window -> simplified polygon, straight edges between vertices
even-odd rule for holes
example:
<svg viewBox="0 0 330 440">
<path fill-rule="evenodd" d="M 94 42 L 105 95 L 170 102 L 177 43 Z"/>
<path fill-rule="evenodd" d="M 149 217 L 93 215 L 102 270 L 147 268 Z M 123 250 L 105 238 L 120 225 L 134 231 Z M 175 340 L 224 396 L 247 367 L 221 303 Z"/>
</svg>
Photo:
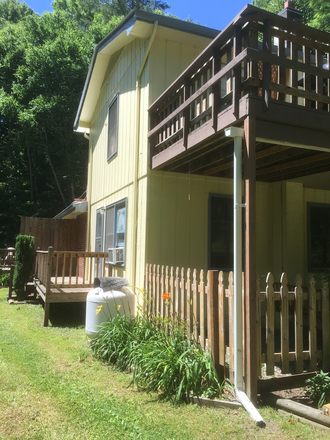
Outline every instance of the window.
<svg viewBox="0 0 330 440">
<path fill-rule="evenodd" d="M 107 160 L 108 160 L 117 153 L 118 129 L 118 94 L 111 103 L 108 109 L 108 135 L 107 156 Z"/>
<path fill-rule="evenodd" d="M 209 269 L 228 270 L 233 270 L 233 200 L 232 196 L 218 195 L 210 195 L 209 200 L 209 236 L 208 251 Z"/>
<path fill-rule="evenodd" d="M 121 248 L 119 254 L 117 250 L 117 255 L 113 254 L 113 262 L 117 262 L 123 265 L 125 264 L 125 255 L 126 233 L 126 200 L 111 205 L 106 208 L 106 215 L 105 238 L 105 250 L 108 251 L 108 249 L 117 248 Z"/>
<path fill-rule="evenodd" d="M 308 270 L 311 272 L 317 272 L 324 271 L 330 268 L 330 205 L 313 203 L 308 203 L 307 207 L 308 209 Z"/>
</svg>

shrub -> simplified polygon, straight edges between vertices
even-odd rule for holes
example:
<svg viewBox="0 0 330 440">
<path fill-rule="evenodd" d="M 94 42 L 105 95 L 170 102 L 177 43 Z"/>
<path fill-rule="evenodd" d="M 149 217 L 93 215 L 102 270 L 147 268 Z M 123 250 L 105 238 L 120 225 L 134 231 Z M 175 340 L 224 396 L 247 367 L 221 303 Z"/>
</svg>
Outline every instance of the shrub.
<svg viewBox="0 0 330 440">
<path fill-rule="evenodd" d="M 316 374 L 313 378 L 306 380 L 306 384 L 309 388 L 308 393 L 311 397 L 314 402 L 318 404 L 318 407 L 322 407 L 326 402 L 330 400 L 330 380 L 329 373 L 324 373 L 321 369 L 320 373 Z"/>
<path fill-rule="evenodd" d="M 9 287 L 10 279 L 10 274 L 6 273 L 8 274 L 1 274 L 0 277 L 0 286 L 3 287 Z"/>
<path fill-rule="evenodd" d="M 15 247 L 16 251 L 15 256 L 16 263 L 14 273 L 13 282 L 13 286 L 16 292 L 18 299 L 22 300 L 26 298 L 26 295 L 24 291 L 25 286 L 33 272 L 35 265 L 35 256 L 36 254 L 34 242 L 34 237 L 25 235 L 18 235 L 16 239 L 16 243 Z"/>
<path fill-rule="evenodd" d="M 193 336 L 187 334 L 185 324 L 177 318 L 167 318 L 163 319 L 157 316 L 142 313 L 134 317 L 119 314 L 101 325 L 97 337 L 93 339 L 91 345 L 96 357 L 115 366 L 121 370 L 126 370 L 133 366 L 133 383 L 147 391 L 162 391 L 163 397 L 172 399 L 176 402 L 185 395 L 192 395 L 212 397 L 221 393 L 221 389 L 213 363 L 209 352 L 205 353 Z"/>
</svg>

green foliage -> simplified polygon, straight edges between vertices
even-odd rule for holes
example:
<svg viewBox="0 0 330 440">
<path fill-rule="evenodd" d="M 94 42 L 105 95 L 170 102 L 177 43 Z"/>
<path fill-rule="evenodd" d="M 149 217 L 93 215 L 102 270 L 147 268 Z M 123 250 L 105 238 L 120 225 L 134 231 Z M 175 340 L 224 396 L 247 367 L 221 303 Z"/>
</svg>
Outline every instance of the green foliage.
<svg viewBox="0 0 330 440">
<path fill-rule="evenodd" d="M 324 3 L 328 3 L 321 0 L 295 0 L 295 8 L 302 12 L 303 23 L 308 24 L 312 26 L 320 28 L 320 26 L 317 26 L 314 22 L 314 17 L 317 12 L 316 3 L 318 1 L 323 4 Z M 284 0 L 253 0 L 252 4 L 262 9 L 265 9 L 273 13 L 277 14 L 284 9 Z"/>
<path fill-rule="evenodd" d="M 22 3 L 18 0 L 0 0 L 0 19 L 2 19 L 2 23 L 9 22 L 13 23 L 17 23 L 28 16 L 34 14 L 33 10 L 29 7 L 23 2 Z"/>
<path fill-rule="evenodd" d="M 306 380 L 306 384 L 309 388 L 308 392 L 314 402 L 318 404 L 318 407 L 321 407 L 330 400 L 330 378 L 329 373 L 324 373 L 321 369 L 320 373 L 316 374 L 313 378 Z"/>
<path fill-rule="evenodd" d="M 16 243 L 15 247 L 16 251 L 15 256 L 16 263 L 14 271 L 13 285 L 19 300 L 25 299 L 24 290 L 24 286 L 28 281 L 33 272 L 35 265 L 35 256 L 36 254 L 34 242 L 34 237 L 25 235 L 18 235 L 16 239 Z"/>
<path fill-rule="evenodd" d="M 209 353 L 205 353 L 193 336 L 188 335 L 184 324 L 178 319 L 162 319 L 153 315 L 139 314 L 134 318 L 126 315 L 119 315 L 102 324 L 97 336 L 92 342 L 92 348 L 97 358 L 115 365 L 121 370 L 126 370 L 133 366 L 134 373 L 132 383 L 147 391 L 161 391 L 163 396 L 176 402 L 184 395 L 192 395 L 212 397 L 221 393 L 221 388 Z"/>
<path fill-rule="evenodd" d="M 6 274 L 0 274 L 0 286 L 3 287 L 7 287 L 9 286 L 10 278 L 10 274 L 8 273 L 4 273 Z"/>
</svg>

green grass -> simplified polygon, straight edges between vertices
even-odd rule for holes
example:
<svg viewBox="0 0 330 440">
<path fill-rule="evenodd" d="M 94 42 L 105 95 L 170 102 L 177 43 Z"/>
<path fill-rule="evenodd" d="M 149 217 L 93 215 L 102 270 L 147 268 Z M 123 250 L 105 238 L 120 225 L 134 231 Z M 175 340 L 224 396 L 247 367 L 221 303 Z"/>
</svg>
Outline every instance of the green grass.
<svg viewBox="0 0 330 440">
<path fill-rule="evenodd" d="M 230 438 L 241 439 L 314 439 L 329 438 L 329 433 L 296 420 L 293 425 L 288 415 L 284 416 L 269 408 L 261 408 L 260 412 L 268 425 L 263 429 L 257 428 L 244 410 L 212 409 L 183 404 L 176 406 L 158 400 L 157 395 L 140 392 L 135 387 L 128 387 L 132 379 L 131 375 L 118 372 L 96 360 L 92 356 L 83 327 L 43 327 L 43 310 L 41 306 L 29 304 L 9 305 L 6 301 L 7 289 L 0 289 L 0 439 L 34 440 L 71 439 L 87 440 L 132 438 L 137 439 L 222 439 Z"/>
</svg>

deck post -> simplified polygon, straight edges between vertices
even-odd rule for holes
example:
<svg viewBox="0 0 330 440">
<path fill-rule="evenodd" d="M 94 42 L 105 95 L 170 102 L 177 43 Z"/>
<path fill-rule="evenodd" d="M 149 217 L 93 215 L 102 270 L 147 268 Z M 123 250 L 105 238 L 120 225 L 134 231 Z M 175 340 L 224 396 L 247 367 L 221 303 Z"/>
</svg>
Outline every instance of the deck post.
<svg viewBox="0 0 330 440">
<path fill-rule="evenodd" d="M 47 302 L 47 297 L 50 293 L 51 280 L 52 268 L 52 261 L 54 249 L 51 245 L 48 249 L 47 269 L 46 278 L 46 291 L 44 303 L 44 327 L 48 326 L 49 314 L 49 309 L 50 305 L 48 301 Z"/>
<path fill-rule="evenodd" d="M 256 216 L 256 167 L 255 144 L 255 119 L 250 116 L 244 120 L 245 143 L 244 154 L 245 199 L 246 206 L 245 215 L 245 288 L 245 333 L 246 337 L 245 342 L 245 364 L 246 368 L 245 372 L 245 391 L 251 401 L 256 404 L 257 394 L 257 370 L 256 317 Z"/>
</svg>

